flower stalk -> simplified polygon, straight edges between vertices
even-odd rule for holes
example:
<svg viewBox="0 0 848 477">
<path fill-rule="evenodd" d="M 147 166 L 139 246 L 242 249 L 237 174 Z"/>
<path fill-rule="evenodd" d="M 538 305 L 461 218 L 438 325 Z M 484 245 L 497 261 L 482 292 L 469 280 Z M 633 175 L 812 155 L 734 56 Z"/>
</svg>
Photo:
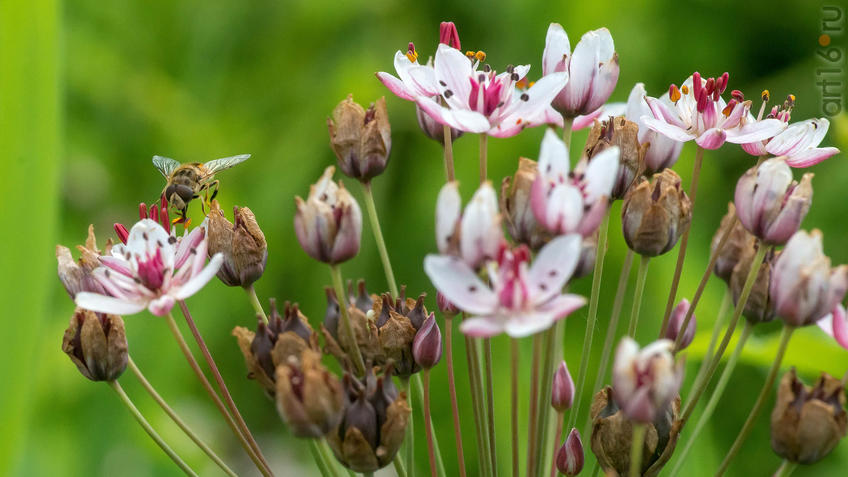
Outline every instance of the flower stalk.
<svg viewBox="0 0 848 477">
<path fill-rule="evenodd" d="M 352 354 L 353 364 L 360 375 L 365 375 L 365 366 L 353 329 L 348 310 L 348 305 L 344 288 L 340 269 L 338 265 L 330 265 L 331 275 L 334 290 L 340 305 L 341 324 L 342 328 L 339 334 L 341 339 L 343 333 L 345 336 L 343 345 L 348 353 Z"/>
<path fill-rule="evenodd" d="M 453 142 L 451 128 L 447 125 L 443 125 L 444 160 L 446 175 L 446 182 L 451 182 L 455 180 L 455 171 L 453 155 L 452 142 Z"/>
<path fill-rule="evenodd" d="M 445 324 L 445 349 L 447 365 L 449 392 L 451 404 L 458 463 L 460 477 L 466 477 L 466 472 L 462 440 L 462 433 L 458 407 L 453 359 L 452 332 L 452 325 L 453 319 L 446 315 Z"/>
<path fill-rule="evenodd" d="M 429 466 L 430 464 L 431 477 L 437 477 L 437 468 L 434 450 L 430 405 L 430 380 L 429 369 L 424 369 L 422 372 L 423 389 L 424 397 L 423 401 L 424 421 L 426 435 L 428 454 Z"/>
<path fill-rule="evenodd" d="M 363 183 L 363 190 L 367 213 L 383 267 L 387 282 L 393 298 L 398 297 L 398 288 L 381 229 L 370 183 Z"/>
<path fill-rule="evenodd" d="M 645 424 L 633 422 L 633 434 L 631 447 L 629 477 L 641 477 L 641 469 L 644 441 L 647 428 Z"/>
<path fill-rule="evenodd" d="M 480 359 L 477 344 L 471 337 L 466 336 L 466 354 L 468 362 L 469 378 L 469 382 L 471 390 L 475 424 L 477 433 L 478 460 L 480 463 L 479 473 L 483 475 L 491 475 L 491 471 L 490 466 L 492 461 L 490 455 L 489 435 L 486 429 L 486 415 L 485 404 L 483 394 L 482 375 L 480 367 Z"/>
<path fill-rule="evenodd" d="M 485 183 L 487 179 L 487 134 L 481 133 L 479 136 L 479 161 L 480 183 L 481 184 Z"/>
<path fill-rule="evenodd" d="M 496 442 L 494 404 L 492 359 L 491 342 L 491 338 L 484 338 L 482 341 L 486 379 L 487 424 L 489 440 L 489 450 L 493 475 L 497 476 L 498 472 L 497 465 Z"/>
<path fill-rule="evenodd" d="M 512 475 L 517 476 L 519 474 L 520 462 L 519 464 L 518 435 L 519 379 L 520 348 L 518 340 L 514 338 L 510 340 L 511 356 L 511 427 L 512 465 Z"/>
<path fill-rule="evenodd" d="M 639 316 L 640 312 L 641 304 L 643 298 L 650 257 L 642 255 L 637 273 L 637 280 L 635 286 L 633 304 L 628 329 L 627 336 L 634 337 L 638 323 Z M 682 336 L 683 332 L 679 335 Z"/>
<path fill-rule="evenodd" d="M 252 307 L 257 315 L 262 317 L 263 321 L 267 324 L 268 320 L 267 316 L 256 293 L 254 286 L 252 284 L 245 288 L 244 288 Z"/>
</svg>

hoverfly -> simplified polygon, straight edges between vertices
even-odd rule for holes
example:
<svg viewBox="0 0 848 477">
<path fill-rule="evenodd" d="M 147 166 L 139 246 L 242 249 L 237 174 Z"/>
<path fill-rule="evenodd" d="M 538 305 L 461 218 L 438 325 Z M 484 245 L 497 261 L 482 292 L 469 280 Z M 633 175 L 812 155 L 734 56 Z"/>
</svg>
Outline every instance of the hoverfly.
<svg viewBox="0 0 848 477">
<path fill-rule="evenodd" d="M 218 191 L 219 181 L 213 180 L 215 173 L 232 167 L 250 158 L 250 153 L 212 160 L 205 163 L 181 163 L 173 159 L 157 155 L 153 157 L 152 162 L 165 178 L 167 182 L 162 194 L 170 205 L 181 213 L 181 220 L 185 223 L 187 207 L 190 201 L 199 197 L 201 192 L 206 192 L 206 201 L 214 199 Z M 211 190 L 211 198 L 208 196 Z"/>
</svg>

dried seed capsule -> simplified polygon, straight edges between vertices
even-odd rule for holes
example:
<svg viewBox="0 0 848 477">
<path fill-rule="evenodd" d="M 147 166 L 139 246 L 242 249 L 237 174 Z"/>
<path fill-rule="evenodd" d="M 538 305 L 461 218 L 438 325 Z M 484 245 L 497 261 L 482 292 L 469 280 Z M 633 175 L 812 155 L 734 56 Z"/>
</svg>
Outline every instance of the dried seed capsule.
<svg viewBox="0 0 848 477">
<path fill-rule="evenodd" d="M 65 332 L 62 344 L 62 349 L 70 358 L 85 377 L 93 381 L 112 381 L 118 378 L 124 371 L 128 362 L 128 348 L 123 321 L 120 316 L 98 313 L 78 307 L 71 318 L 69 326 Z"/>
</svg>

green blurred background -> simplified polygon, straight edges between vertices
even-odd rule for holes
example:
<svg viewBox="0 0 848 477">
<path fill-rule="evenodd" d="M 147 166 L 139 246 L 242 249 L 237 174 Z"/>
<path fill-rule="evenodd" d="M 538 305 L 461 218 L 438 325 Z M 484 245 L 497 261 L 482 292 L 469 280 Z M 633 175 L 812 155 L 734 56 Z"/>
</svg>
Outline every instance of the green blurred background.
<svg viewBox="0 0 848 477">
<path fill-rule="evenodd" d="M 3 169 L 2 291 L 6 310 L 0 349 L 0 475 L 179 475 L 177 470 L 137 426 L 106 385 L 87 382 L 59 350 L 73 306 L 55 276 L 54 245 L 82 243 L 90 222 L 102 240 L 110 236 L 113 222 L 133 223 L 138 202 L 154 200 L 164 183 L 149 161 L 154 153 L 192 162 L 249 152 L 252 160 L 222 175 L 221 203 L 225 211 L 235 204 L 251 206 L 271 243 L 267 271 L 256 287 L 261 298 L 298 301 L 315 326 L 323 315 L 327 269 L 309 259 L 297 244 L 292 228 L 293 202 L 334 158 L 328 146 L 325 118 L 348 92 L 364 104 L 388 93 L 374 77 L 374 71 L 392 71 L 392 54 L 412 39 L 423 58 L 435 51 L 440 20 L 455 20 L 465 49 L 484 49 L 492 66 L 531 62 L 531 77 L 537 77 L 548 22 L 562 22 L 574 45 L 585 30 L 609 27 L 620 57 L 621 76 L 612 100 L 624 101 L 634 83 L 641 80 L 654 95 L 696 70 L 708 75 L 731 72 L 731 86 L 754 98 L 767 87 L 776 103 L 791 92 L 799 97 L 793 120 L 822 115 L 815 68 L 833 66 L 817 55 L 822 2 L 778 1 L 496 2 L 484 7 L 455 2 L 209 1 L 0 1 L 0 147 Z M 433 203 L 443 179 L 440 147 L 419 133 L 412 104 L 391 96 L 387 99 L 394 137 L 390 167 L 373 185 L 396 276 L 412 293 L 434 292 L 421 269 L 422 257 L 433 250 Z M 242 292 L 214 282 L 188 301 L 242 412 L 279 475 L 317 475 L 304 443 L 291 437 L 257 384 L 249 381 L 231 330 L 235 325 L 253 325 L 252 311 Z M 187 367 L 162 320 L 145 313 L 125 318 L 133 357 L 161 392 L 237 469 L 251 475 L 252 467 Z M 776 323 L 757 330 L 723 400 L 691 458 L 685 476 L 711 475 L 735 436 L 758 393 L 776 345 Z M 752 165 L 752 157 L 728 144 L 721 151 L 707 152 L 681 295 L 691 296 L 708 259 L 709 241 L 741 172 Z M 825 248 L 836 264 L 846 262 L 844 154 L 815 167 L 815 202 L 803 226 L 825 231 Z M 840 376 L 848 367 L 848 354 L 812 327 L 796 334 L 785 361 L 810 381 L 822 370 Z M 165 439 L 203 475 L 216 475 L 217 470 L 164 416 L 128 373 L 120 381 Z M 645 344 L 657 333 L 677 251 L 652 261 L 638 337 Z M 769 475 L 780 463 L 767 442 L 770 403 L 731 469 L 730 475 Z M 536 157 L 543 129 L 533 129 L 508 140 L 490 140 L 490 177 L 496 182 L 514 171 L 519 156 Z M 501 469 L 509 466 L 508 341 L 500 336 L 494 342 L 498 446 Z M 605 331 L 624 248 L 615 204 L 597 329 Z M 436 428 L 449 469 L 456 469 L 444 364 L 433 370 Z M 724 291 L 720 281 L 711 281 L 697 314 L 701 332 L 687 355 L 687 373 L 692 379 Z M 370 231 L 366 224 L 361 255 L 343 266 L 345 277 L 365 277 L 374 292 L 386 287 Z M 466 136 L 454 145 L 463 195 L 469 198 L 476 180 L 477 140 Z M 466 452 L 474 475 L 475 445 L 461 339 L 456 358 Z M 566 357 L 576 378 L 586 308 L 568 318 Z M 796 475 L 846 475 L 848 444 L 844 444 L 813 468 L 798 468 Z M 844 112 L 833 120 L 826 143 L 848 150 L 848 121 Z M 845 2 L 829 1 L 843 10 L 842 33 L 831 32 L 833 45 L 842 51 L 840 80 L 847 82 Z M 688 185 L 694 149 L 687 145 L 676 168 Z M 428 471 L 420 416 L 418 416 L 418 473 Z M 529 383 L 529 340 L 522 341 L 522 383 Z M 603 336 L 597 335 L 589 378 L 593 380 Z M 572 287 L 587 296 L 591 280 L 583 278 Z M 578 147 L 586 140 L 584 132 L 574 135 Z M 361 198 L 360 188 L 347 179 L 348 186 Z M 587 473 L 592 464 L 586 437 Z"/>
</svg>

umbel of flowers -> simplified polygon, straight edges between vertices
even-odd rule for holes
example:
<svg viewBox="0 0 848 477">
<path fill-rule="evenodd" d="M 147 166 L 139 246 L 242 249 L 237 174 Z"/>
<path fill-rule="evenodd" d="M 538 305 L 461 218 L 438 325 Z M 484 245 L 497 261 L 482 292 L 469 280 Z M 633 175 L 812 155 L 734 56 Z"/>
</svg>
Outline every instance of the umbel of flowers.
<svg viewBox="0 0 848 477">
<path fill-rule="evenodd" d="M 341 476 L 347 470 L 367 475 L 389 466 L 401 477 L 428 469 L 431 475 L 502 475 L 507 461 L 513 475 L 577 475 L 592 464 L 609 475 L 656 476 L 674 459 L 673 476 L 692 464 L 687 454 L 719 403 L 754 325 L 779 320 L 784 327 L 760 392 L 753 404 L 735 392 L 734 402 L 751 410 L 715 472 L 721 476 L 734 461 L 774 388 L 794 331 L 816 323 L 815 338 L 848 350 L 848 323 L 843 302 L 848 286 L 848 265 L 832 265 L 819 230 L 801 230 L 813 203 L 812 173 L 794 174 L 840 152 L 823 144 L 830 122 L 820 117 L 791 123 L 795 96 L 769 108 L 769 91 L 757 95 L 758 105 L 730 86 L 729 73 L 707 78 L 698 72 L 650 97 L 643 82 L 632 87 L 625 103 L 610 103 L 621 70 L 611 31 L 603 27 L 584 33 L 573 48 L 562 25 L 549 24 L 539 66 L 488 57 L 483 50 L 462 50 L 457 25 L 444 21 L 426 62 L 411 41 L 393 55 L 394 74 L 379 72 L 376 77 L 396 96 L 411 103 L 423 134 L 441 143 L 447 179 L 439 191 L 416 191 L 436 197 L 434 217 L 416 217 L 385 239 L 372 189 L 379 187 L 392 152 L 391 96 L 362 107 L 349 94 L 327 116 L 328 156 L 304 163 L 317 178 L 305 197 L 294 197 L 293 235 L 314 265 L 329 268 L 329 283 L 308 283 L 311 295 L 262 302 L 256 290 L 269 264 L 291 266 L 294 250 L 269 250 L 276 237 L 265 235 L 250 207 L 235 206 L 231 222 L 207 184 L 198 184 L 202 216 L 193 222 L 163 196 L 139 207 L 139 221 L 129 227 L 115 223 L 116 238 L 98 249 L 92 225 L 78 259 L 65 246 L 56 246 L 59 279 L 75 306 L 61 347 L 84 378 L 109 384 L 152 439 L 186 475 L 198 475 L 148 423 L 118 382 L 133 375 L 198 447 L 228 476 L 238 474 L 165 403 L 130 355 L 124 316 L 147 311 L 164 321 L 196 377 L 256 470 L 265 477 L 288 472 L 273 467 L 250 432 L 217 365 L 189 309 L 188 299 L 208 285 L 242 288 L 252 311 L 202 320 L 211 323 L 227 320 L 244 359 L 246 378 L 257 383 L 289 433 L 305 441 L 323 477 Z M 771 448 L 783 461 L 780 472 L 828 458 L 846 434 L 845 381 L 825 373 L 810 387 L 792 370 L 782 375 L 771 415 Z M 734 195 L 720 224 L 703 225 L 713 214 L 692 215 L 704 151 L 719 162 L 729 143 L 759 160 L 737 180 Z M 410 296 L 394 275 L 392 242 L 406 238 L 396 232 L 433 228 L 435 244 L 419 255 L 421 270 L 407 268 L 406 284 L 428 279 L 433 286 Z M 540 145 L 514 161 L 514 176 L 488 179 L 488 136 L 507 138 L 538 125 Z M 686 363 L 682 352 L 693 343 L 707 342 L 694 314 L 708 286 L 726 284 L 728 316 L 716 319 L 707 353 Z M 702 279 L 693 294 L 677 295 L 686 260 L 689 231 L 715 230 Z M 648 278 L 648 260 L 679 249 L 665 310 L 640 310 L 645 287 L 665 289 L 661 274 Z M 480 183 L 457 177 L 451 143 L 462 135 L 479 137 Z M 626 247 L 615 298 L 609 305 L 600 300 L 607 251 L 619 229 Z M 345 282 L 342 268 L 353 277 L 369 273 L 352 259 L 373 242 L 361 237 L 365 219 L 385 276 Z M 641 259 L 626 335 L 618 327 L 635 253 Z M 685 142 L 694 141 L 695 159 L 691 184 L 684 184 L 676 168 Z M 431 413 L 431 377 L 446 383 L 451 412 Z M 509 372 L 500 372 L 491 340 L 504 333 L 510 342 Z M 510 458 L 498 455 L 507 433 L 495 432 L 495 414 L 510 410 Z M 185 319 L 212 379 L 204 372 L 173 317 L 178 311 Z M 581 349 L 562 349 L 564 319 L 584 331 Z M 297 305 L 323 293 L 328 301 L 324 310 L 303 309 Z M 176 188 L 166 168 L 190 167 L 156 156 L 153 162 Z M 592 282 L 586 297 L 569 290 L 581 276 Z M 464 355 L 469 378 L 456 379 L 455 355 Z M 598 315 L 610 318 L 604 339 L 595 341 Z M 572 130 L 589 129 L 586 144 L 572 144 Z M 596 380 L 588 379 L 590 359 L 601 354 Z M 683 375 L 699 365 L 692 386 L 684 386 Z M 465 347 L 454 349 L 454 317 Z M 692 426 L 693 411 L 706 394 L 708 401 Z M 447 452 L 456 453 L 457 469 L 445 468 Z M 770 473 L 772 463 L 755 462 L 757 474 Z M 509 380 L 509 400 L 494 394 Z M 416 459 L 416 446 L 426 447 L 428 460 Z M 615 200 L 621 200 L 621 215 L 609 213 Z M 289 283 L 266 283 L 284 294 Z M 462 445 L 476 443 L 475 460 Z M 720 378 L 713 377 L 728 354 Z M 473 413 L 460 413 L 467 400 Z M 513 437 L 526 426 L 528 437 Z M 521 355 L 524 341 L 532 356 Z"/>
</svg>

